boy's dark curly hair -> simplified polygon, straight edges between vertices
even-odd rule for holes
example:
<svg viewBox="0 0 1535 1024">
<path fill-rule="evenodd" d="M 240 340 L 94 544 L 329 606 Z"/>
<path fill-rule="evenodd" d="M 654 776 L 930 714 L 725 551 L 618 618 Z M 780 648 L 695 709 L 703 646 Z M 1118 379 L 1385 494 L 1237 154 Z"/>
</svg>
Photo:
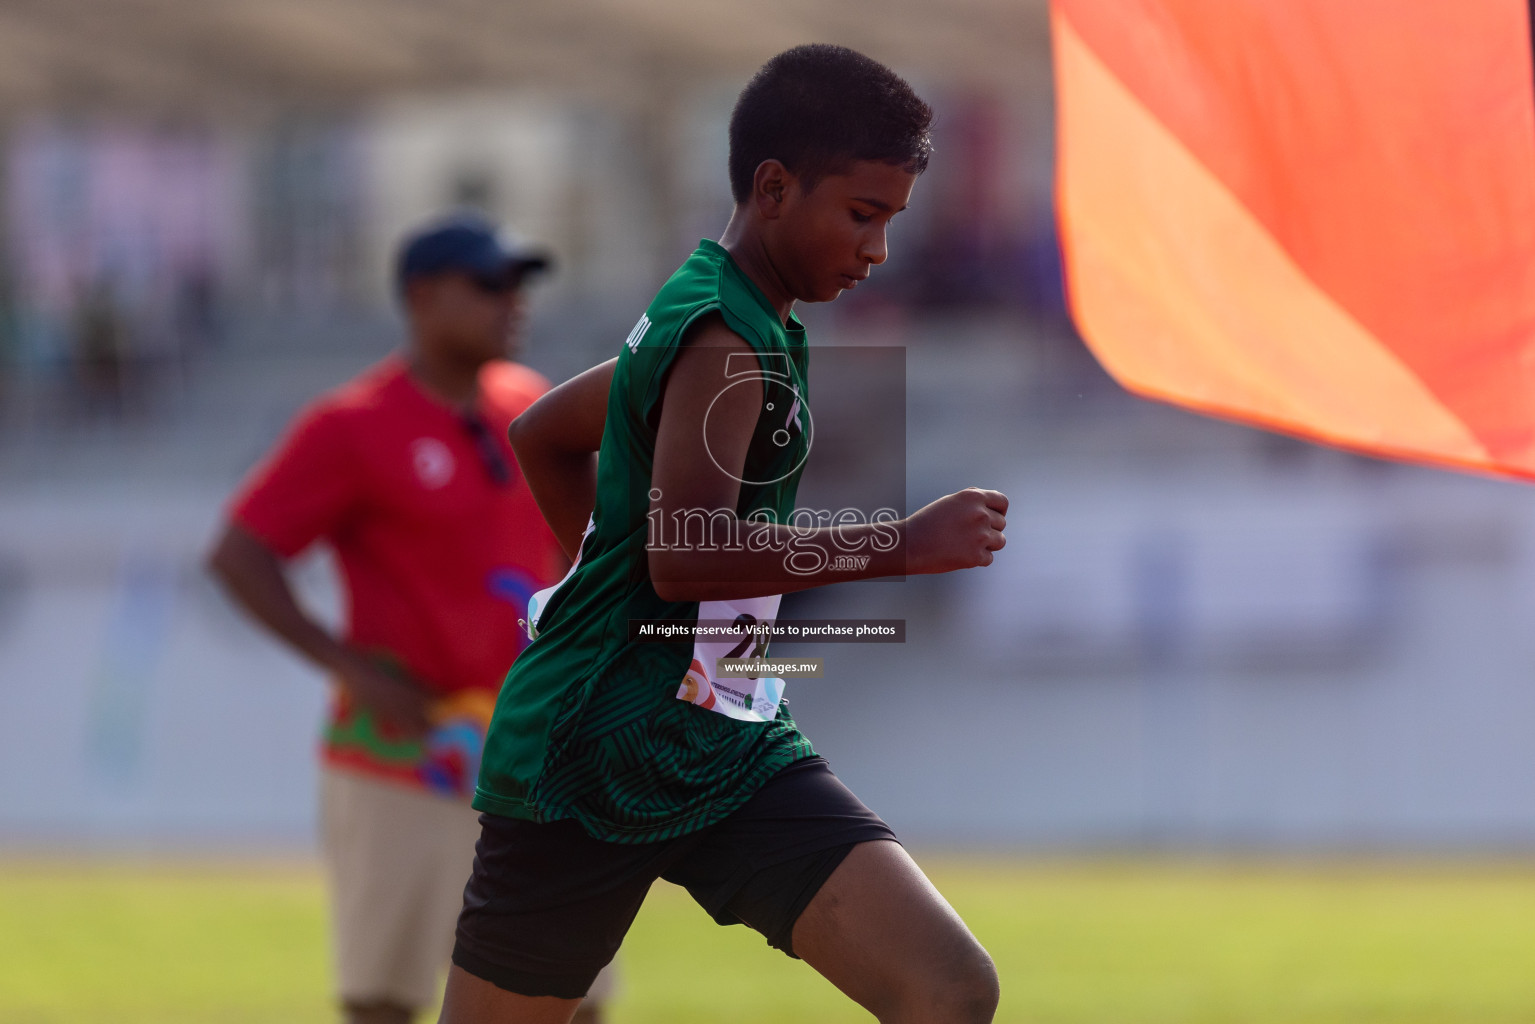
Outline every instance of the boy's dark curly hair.
<svg viewBox="0 0 1535 1024">
<path fill-rule="evenodd" d="M 738 97 L 729 125 L 729 174 L 733 197 L 738 204 L 749 197 L 756 168 L 766 159 L 777 159 L 799 179 L 807 192 L 826 174 L 835 173 L 855 161 L 872 160 L 899 166 L 919 175 L 926 168 L 931 150 L 932 110 L 903 79 L 882 64 L 847 47 L 810 43 L 779 53 L 759 69 Z"/>
</svg>

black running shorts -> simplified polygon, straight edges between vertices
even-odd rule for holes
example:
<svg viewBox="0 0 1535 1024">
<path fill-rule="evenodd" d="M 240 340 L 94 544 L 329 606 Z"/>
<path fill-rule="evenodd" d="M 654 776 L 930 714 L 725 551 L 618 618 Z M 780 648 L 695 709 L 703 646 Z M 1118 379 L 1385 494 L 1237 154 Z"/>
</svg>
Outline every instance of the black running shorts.
<svg viewBox="0 0 1535 1024">
<path fill-rule="evenodd" d="M 529 996 L 583 997 L 600 969 L 613 958 L 655 878 L 682 885 L 719 924 L 745 923 L 765 936 L 768 942 L 793 957 L 791 935 L 796 919 L 851 848 L 861 842 L 896 839 L 893 831 L 835 776 L 824 759 L 817 757 L 794 763 L 773 777 L 741 808 L 714 825 L 676 839 L 637 845 L 613 844 L 593 838 L 572 820 L 541 823 L 489 814 L 481 815 L 482 831 L 457 928 L 453 964 L 506 990 Z"/>
</svg>

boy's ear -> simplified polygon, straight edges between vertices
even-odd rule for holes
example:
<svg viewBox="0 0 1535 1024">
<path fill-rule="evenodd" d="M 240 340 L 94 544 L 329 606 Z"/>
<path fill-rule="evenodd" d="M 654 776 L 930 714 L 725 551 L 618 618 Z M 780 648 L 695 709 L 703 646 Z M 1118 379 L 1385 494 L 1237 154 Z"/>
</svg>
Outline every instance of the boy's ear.
<svg viewBox="0 0 1535 1024">
<path fill-rule="evenodd" d="M 753 178 L 753 201 L 760 215 L 769 220 L 779 218 L 785 199 L 794 180 L 793 174 L 777 159 L 768 159 L 759 164 Z"/>
</svg>

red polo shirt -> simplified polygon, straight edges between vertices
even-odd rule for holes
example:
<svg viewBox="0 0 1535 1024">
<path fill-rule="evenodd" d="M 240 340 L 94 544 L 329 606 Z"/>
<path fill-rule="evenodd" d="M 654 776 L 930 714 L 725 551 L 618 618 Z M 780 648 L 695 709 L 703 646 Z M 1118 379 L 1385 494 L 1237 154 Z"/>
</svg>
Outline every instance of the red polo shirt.
<svg viewBox="0 0 1535 1024">
<path fill-rule="evenodd" d="M 287 558 L 321 539 L 330 543 L 339 559 L 348 599 L 346 639 L 439 697 L 434 713 L 440 727 L 425 741 L 403 741 L 340 695 L 335 703 L 325 746 L 328 761 L 408 783 L 463 793 L 472 788 L 479 757 L 478 740 L 498 687 L 525 640 L 519 625 L 529 594 L 554 582 L 562 569 L 559 549 L 518 470 L 506 434 L 509 423 L 549 387 L 545 379 L 527 368 L 503 360 L 483 368 L 475 411 L 484 429 L 476 431 L 455 408 L 427 393 L 409 376 L 404 360 L 394 356 L 312 403 L 301 413 L 282 442 L 251 474 L 231 503 L 230 517 Z"/>
</svg>

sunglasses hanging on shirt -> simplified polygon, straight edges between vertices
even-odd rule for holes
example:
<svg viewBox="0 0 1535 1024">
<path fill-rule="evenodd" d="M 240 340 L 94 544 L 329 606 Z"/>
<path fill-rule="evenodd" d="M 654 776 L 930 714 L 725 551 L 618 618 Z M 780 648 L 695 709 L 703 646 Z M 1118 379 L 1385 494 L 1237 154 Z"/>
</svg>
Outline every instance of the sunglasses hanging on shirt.
<svg viewBox="0 0 1535 1024">
<path fill-rule="evenodd" d="M 497 487 L 506 487 L 513 483 L 515 472 L 513 464 L 506 457 L 490 428 L 477 413 L 467 412 L 459 415 L 460 422 L 473 441 L 478 458 L 488 477 Z"/>
</svg>

